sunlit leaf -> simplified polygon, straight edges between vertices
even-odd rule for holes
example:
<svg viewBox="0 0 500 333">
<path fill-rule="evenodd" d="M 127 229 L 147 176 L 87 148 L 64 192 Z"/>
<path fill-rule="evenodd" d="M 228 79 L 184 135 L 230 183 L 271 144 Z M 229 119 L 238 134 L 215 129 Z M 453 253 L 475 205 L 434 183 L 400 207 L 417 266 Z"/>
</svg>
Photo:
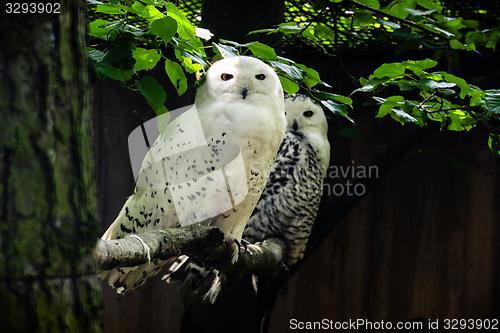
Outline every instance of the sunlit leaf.
<svg viewBox="0 0 500 333">
<path fill-rule="evenodd" d="M 270 60 L 278 58 L 273 48 L 265 44 L 258 42 L 253 42 L 248 44 L 247 45 L 250 50 L 255 56 Z"/>
<path fill-rule="evenodd" d="M 137 48 L 132 51 L 132 55 L 136 62 L 134 65 L 134 70 L 138 71 L 143 70 L 149 70 L 155 67 L 161 57 L 160 53 L 157 49 L 153 49 L 149 50 L 142 48 Z"/>
<path fill-rule="evenodd" d="M 166 59 L 165 62 L 165 69 L 168 76 L 178 93 L 179 96 L 185 93 L 187 89 L 187 79 L 181 66 L 176 62 Z"/>
<path fill-rule="evenodd" d="M 224 58 L 231 57 L 239 55 L 239 53 L 237 49 L 229 45 L 226 45 L 213 42 L 212 44 L 213 48 L 216 53 L 221 55 Z"/>
<path fill-rule="evenodd" d="M 159 37 L 166 43 L 170 41 L 177 31 L 177 22 L 170 17 L 165 17 L 151 22 L 150 27 L 150 32 Z"/>
<path fill-rule="evenodd" d="M 298 92 L 299 90 L 299 85 L 295 82 L 284 76 L 281 76 L 280 74 L 279 79 L 282 85 L 283 91 L 288 94 L 294 94 Z"/>
<path fill-rule="evenodd" d="M 373 8 L 378 9 L 380 8 L 380 5 L 378 0 L 357 0 L 357 2 L 367 5 Z"/>
<path fill-rule="evenodd" d="M 109 32 L 105 27 L 112 22 L 105 20 L 101 19 L 97 19 L 89 23 L 89 29 L 88 34 L 95 37 L 102 38 L 106 38 Z"/>
<path fill-rule="evenodd" d="M 405 67 L 400 63 L 385 63 L 380 66 L 380 67 L 376 69 L 372 75 L 370 75 L 370 79 L 373 78 L 379 78 L 386 77 L 390 78 L 399 77 L 403 76 L 405 72 Z"/>
<path fill-rule="evenodd" d="M 294 80 L 301 80 L 303 76 L 303 73 L 301 69 L 294 65 L 290 65 L 283 63 L 279 61 L 270 61 L 269 63 L 273 68 L 278 69 Z"/>
</svg>

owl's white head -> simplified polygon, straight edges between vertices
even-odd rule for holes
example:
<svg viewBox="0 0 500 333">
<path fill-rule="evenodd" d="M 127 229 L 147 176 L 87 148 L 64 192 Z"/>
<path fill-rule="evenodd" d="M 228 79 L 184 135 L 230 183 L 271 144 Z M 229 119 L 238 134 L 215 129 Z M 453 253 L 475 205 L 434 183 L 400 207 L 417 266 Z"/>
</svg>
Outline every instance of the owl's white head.
<svg viewBox="0 0 500 333">
<path fill-rule="evenodd" d="M 290 131 L 302 134 L 314 148 L 319 156 L 322 165 L 326 167 L 329 163 L 330 147 L 329 142 L 327 137 L 328 127 L 327 121 L 322 107 L 313 101 L 312 99 L 305 95 L 299 94 L 285 96 L 285 111 L 287 122 L 287 130 Z"/>
<path fill-rule="evenodd" d="M 206 80 L 199 88 L 198 94 L 202 94 L 207 95 L 213 98 L 219 98 L 223 97 L 233 101 L 235 100 L 255 102 L 267 99 L 261 97 L 270 97 L 274 98 L 283 96 L 281 84 L 277 75 L 272 68 L 260 60 L 252 57 L 242 56 L 237 56 L 222 59 L 214 63 L 209 69 L 206 74 Z"/>
</svg>

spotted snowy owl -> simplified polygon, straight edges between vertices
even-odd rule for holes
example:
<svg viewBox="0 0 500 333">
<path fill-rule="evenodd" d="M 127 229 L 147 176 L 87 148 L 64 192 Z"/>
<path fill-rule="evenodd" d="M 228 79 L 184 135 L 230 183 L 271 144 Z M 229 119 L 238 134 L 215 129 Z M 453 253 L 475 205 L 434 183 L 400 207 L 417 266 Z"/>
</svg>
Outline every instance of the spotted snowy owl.
<svg viewBox="0 0 500 333">
<path fill-rule="evenodd" d="M 196 94 L 193 112 L 186 112 L 174 120 L 160 134 L 144 159 L 134 192 L 127 200 L 116 219 L 101 238 L 108 240 L 120 238 L 146 230 L 173 228 L 200 221 L 203 211 L 209 212 L 205 223 L 221 228 L 227 239 L 240 241 L 246 224 L 265 186 L 279 147 L 285 134 L 286 123 L 283 92 L 277 75 L 268 65 L 253 57 L 238 56 L 219 60 L 210 67 Z M 100 277 L 120 292 L 136 289 L 174 259 L 165 261 L 155 260 L 137 267 L 126 267 L 100 272 Z M 217 175 L 222 175 L 226 183 L 236 184 L 231 190 L 231 201 L 221 199 L 224 191 L 210 188 Z M 229 160 L 235 156 L 232 169 L 224 165 L 223 174 L 215 168 L 225 159 Z M 194 180 L 187 174 L 201 175 Z M 162 178 L 163 171 L 169 175 Z M 194 187 L 191 194 L 185 194 Z"/>
<path fill-rule="evenodd" d="M 323 188 L 323 181 L 326 175 L 330 157 L 330 146 L 327 136 L 327 123 L 322 108 L 307 96 L 298 94 L 286 97 L 285 102 L 286 115 L 288 126 L 285 138 L 281 146 L 265 189 L 259 202 L 244 232 L 244 238 L 252 242 L 256 242 L 271 238 L 278 238 L 283 240 L 287 247 L 285 262 L 289 267 L 302 258 L 319 206 Z"/>
<path fill-rule="evenodd" d="M 284 263 L 290 267 L 303 257 L 305 248 L 318 210 L 322 193 L 324 180 L 330 160 L 330 146 L 327 136 L 328 126 L 322 108 L 305 95 L 297 94 L 284 97 L 287 123 L 287 130 L 265 188 L 259 201 L 243 234 L 243 238 L 253 243 L 272 238 L 282 239 L 287 247 L 284 259 Z M 208 269 L 201 264 L 193 261 L 185 261 L 183 266 L 170 276 L 170 280 L 182 282 L 186 287 L 185 292 L 193 292 L 214 303 L 220 293 L 225 277 L 215 269 Z"/>
</svg>

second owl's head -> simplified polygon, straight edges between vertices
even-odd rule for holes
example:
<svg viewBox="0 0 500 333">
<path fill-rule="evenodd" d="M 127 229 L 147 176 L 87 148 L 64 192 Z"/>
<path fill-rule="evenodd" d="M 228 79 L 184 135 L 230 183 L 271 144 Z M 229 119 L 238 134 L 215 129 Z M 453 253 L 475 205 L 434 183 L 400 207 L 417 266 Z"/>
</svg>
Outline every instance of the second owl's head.
<svg viewBox="0 0 500 333">
<path fill-rule="evenodd" d="M 283 96 L 281 85 L 277 75 L 272 68 L 260 60 L 256 58 L 244 56 L 236 56 L 222 59 L 214 63 L 207 71 L 205 80 L 200 88 L 213 97 L 228 97 L 232 99 L 242 99 L 240 100 L 252 99 L 256 96 L 273 96 L 271 97 Z"/>
<path fill-rule="evenodd" d="M 288 129 L 292 131 L 305 132 L 310 131 L 317 132 L 325 136 L 328 129 L 327 121 L 324 113 L 322 107 L 306 95 L 299 94 L 285 95 L 285 110 Z"/>
</svg>

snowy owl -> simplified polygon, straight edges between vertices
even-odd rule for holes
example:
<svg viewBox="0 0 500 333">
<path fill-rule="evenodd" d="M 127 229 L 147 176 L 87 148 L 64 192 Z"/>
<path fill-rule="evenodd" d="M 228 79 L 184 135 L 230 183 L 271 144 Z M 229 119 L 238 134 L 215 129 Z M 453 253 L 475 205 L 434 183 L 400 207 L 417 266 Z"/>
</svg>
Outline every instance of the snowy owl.
<svg viewBox="0 0 500 333">
<path fill-rule="evenodd" d="M 328 126 L 322 108 L 307 96 L 298 94 L 285 97 L 285 108 L 288 128 L 263 194 L 245 230 L 243 237 L 252 242 L 256 242 L 271 238 L 278 238 L 283 240 L 287 247 L 285 258 L 285 264 L 291 266 L 303 257 L 305 248 L 319 207 L 323 189 L 323 185 L 330 159 L 330 146 L 327 136 Z"/>
<path fill-rule="evenodd" d="M 256 58 L 239 56 L 219 60 L 210 67 L 196 93 L 193 112 L 186 112 L 174 120 L 160 134 L 144 159 L 134 192 L 128 199 L 115 220 L 101 238 L 109 240 L 132 236 L 141 240 L 136 234 L 146 230 L 173 228 L 183 226 L 183 220 L 190 219 L 187 223 L 199 221 L 200 207 L 210 212 L 221 212 L 204 221 L 221 229 L 229 241 L 240 241 L 246 224 L 264 188 L 280 145 L 285 134 L 286 124 L 283 92 L 278 77 L 271 67 Z M 233 199 L 239 193 L 232 193 L 231 206 L 209 193 L 210 189 L 187 179 L 178 180 L 188 173 L 198 173 L 205 183 L 213 180 L 215 173 L 209 174 L 224 156 L 232 152 L 235 146 L 240 151 L 242 175 L 229 168 L 225 168 L 224 179 L 230 182 L 245 181 L 236 190 L 241 188 L 239 201 Z M 175 262 L 174 258 L 166 261 L 157 260 L 135 267 L 124 267 L 100 272 L 100 277 L 120 292 L 136 289 L 166 265 Z M 170 174 L 164 179 L 158 176 L 158 170 L 155 166 L 163 163 L 170 159 Z M 178 194 L 182 187 L 198 186 L 199 190 L 186 197 Z M 201 156 L 185 154 L 180 150 L 185 145 L 200 149 Z M 173 155 L 165 156 L 165 150 L 170 150 Z M 236 250 L 232 259 L 237 260 Z M 199 141 L 200 132 L 204 133 Z M 160 163 L 156 163 L 160 155 Z"/>
</svg>

